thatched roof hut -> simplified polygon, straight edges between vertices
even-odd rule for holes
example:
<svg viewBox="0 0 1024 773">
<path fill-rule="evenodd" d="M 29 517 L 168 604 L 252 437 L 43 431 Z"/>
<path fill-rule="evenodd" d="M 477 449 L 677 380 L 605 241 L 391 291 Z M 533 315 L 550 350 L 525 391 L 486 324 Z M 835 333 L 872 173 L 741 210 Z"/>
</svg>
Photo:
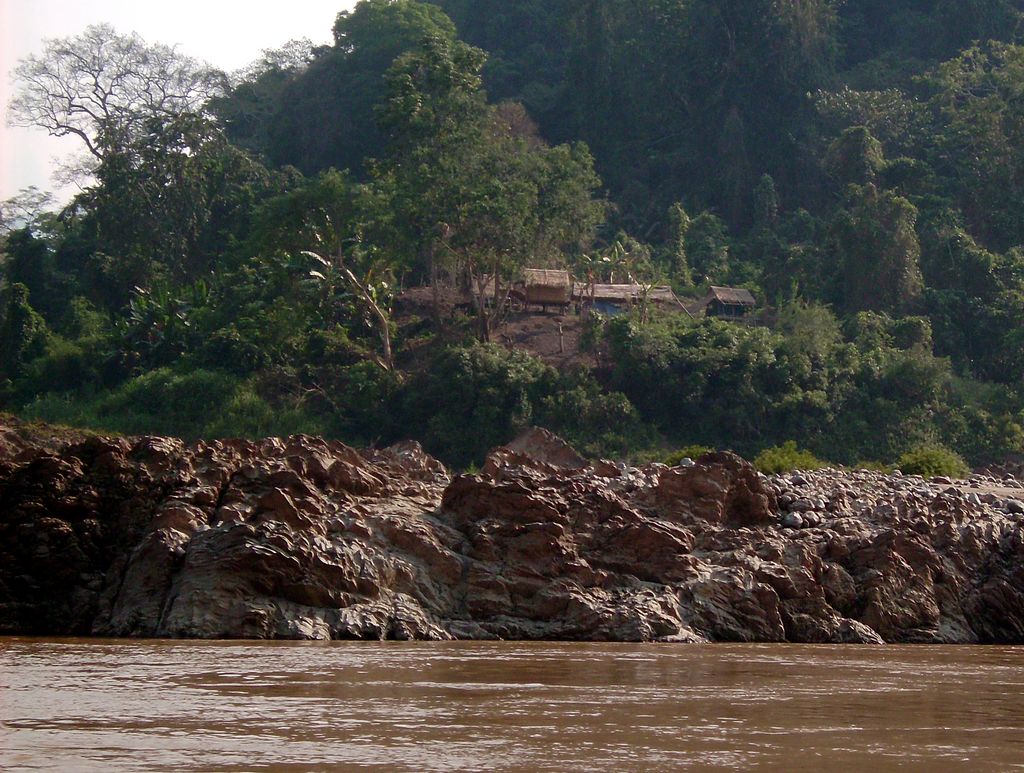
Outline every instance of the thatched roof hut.
<svg viewBox="0 0 1024 773">
<path fill-rule="evenodd" d="M 513 284 L 512 294 L 527 304 L 538 305 L 565 305 L 571 302 L 572 296 L 573 283 L 568 271 L 557 269 L 525 269 L 522 273 L 522 279 Z"/>
</svg>

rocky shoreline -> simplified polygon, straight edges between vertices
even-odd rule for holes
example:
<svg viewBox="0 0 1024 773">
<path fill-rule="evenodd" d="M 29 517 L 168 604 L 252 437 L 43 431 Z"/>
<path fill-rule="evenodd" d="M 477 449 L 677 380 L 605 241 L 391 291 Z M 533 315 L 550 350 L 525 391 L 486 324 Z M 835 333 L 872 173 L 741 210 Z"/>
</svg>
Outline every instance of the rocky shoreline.
<svg viewBox="0 0 1024 773">
<path fill-rule="evenodd" d="M 588 463 L 558 439 L 538 429 L 493 452 L 478 475 L 454 476 L 413 442 L 367 453 L 310 437 L 187 444 L 168 438 L 55 437 L 9 422 L 0 426 L 0 634 L 223 638 L 356 639 L 543 639 L 649 641 L 1016 643 L 1024 641 L 1024 487 L 1011 475 L 956 481 L 827 469 L 765 478 L 733 454 L 711 454 L 680 467 Z"/>
</svg>

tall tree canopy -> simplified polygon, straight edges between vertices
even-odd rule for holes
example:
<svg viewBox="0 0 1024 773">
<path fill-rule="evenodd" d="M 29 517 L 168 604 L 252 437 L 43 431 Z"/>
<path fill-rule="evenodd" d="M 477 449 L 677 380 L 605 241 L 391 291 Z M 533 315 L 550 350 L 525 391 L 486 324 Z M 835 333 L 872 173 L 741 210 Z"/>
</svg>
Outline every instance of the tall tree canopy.
<svg viewBox="0 0 1024 773">
<path fill-rule="evenodd" d="M 257 74 L 257 78 L 244 79 L 217 109 L 224 115 L 237 115 L 244 104 L 253 119 L 265 114 L 268 126 L 262 130 L 250 122 L 229 124 L 229 137 L 245 138 L 252 148 L 265 154 L 276 165 L 294 165 L 308 175 L 333 167 L 362 173 L 364 159 L 381 154 L 383 144 L 374 119 L 374 106 L 385 96 L 384 74 L 396 57 L 416 46 L 431 35 L 453 40 L 456 30 L 448 18 L 437 6 L 416 0 L 361 0 L 353 10 L 340 12 L 334 26 L 334 46 L 316 51 L 308 65 Z"/>
</svg>

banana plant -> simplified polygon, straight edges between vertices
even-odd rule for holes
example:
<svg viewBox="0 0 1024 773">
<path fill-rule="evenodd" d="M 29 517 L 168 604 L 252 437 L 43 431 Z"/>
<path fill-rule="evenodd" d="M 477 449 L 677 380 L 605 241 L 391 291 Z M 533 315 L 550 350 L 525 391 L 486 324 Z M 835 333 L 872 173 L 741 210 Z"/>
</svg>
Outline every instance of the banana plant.
<svg viewBox="0 0 1024 773">
<path fill-rule="evenodd" d="M 212 289 L 204 279 L 190 285 L 173 289 L 163 285 L 157 285 L 151 288 L 133 287 L 125 314 L 114 325 L 120 339 L 120 352 L 122 357 L 139 360 L 148 365 L 163 364 L 170 361 L 188 349 L 195 335 L 194 315 L 200 309 L 209 305 Z"/>
<path fill-rule="evenodd" d="M 393 373 L 395 369 L 390 327 L 390 284 L 375 277 L 378 268 L 372 261 L 351 261 L 354 252 L 361 252 L 357 242 L 347 256 L 344 245 L 338 247 L 334 254 L 327 257 L 311 250 L 304 250 L 301 254 L 317 262 L 320 268 L 309 271 L 309 278 L 320 282 L 323 287 L 332 289 L 339 278 L 346 284 L 364 312 L 364 321 L 372 328 L 376 330 L 381 342 L 382 355 L 373 355 L 374 361 L 384 370 Z M 350 266 L 350 262 L 362 263 L 365 268 L 358 277 Z"/>
</svg>

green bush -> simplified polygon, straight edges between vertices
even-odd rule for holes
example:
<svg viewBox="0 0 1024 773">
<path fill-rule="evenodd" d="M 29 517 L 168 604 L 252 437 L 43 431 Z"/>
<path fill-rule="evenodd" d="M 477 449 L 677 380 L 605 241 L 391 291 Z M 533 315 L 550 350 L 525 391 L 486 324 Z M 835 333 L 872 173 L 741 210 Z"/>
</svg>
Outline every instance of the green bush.
<svg viewBox="0 0 1024 773">
<path fill-rule="evenodd" d="M 199 370 L 189 373 L 179 373 L 167 368 L 161 368 L 127 382 L 117 389 L 95 397 L 53 394 L 44 394 L 32 401 L 19 412 L 23 417 L 102 431 L 129 434 L 156 434 L 177 436 L 189 439 L 200 438 L 284 436 L 297 433 L 325 434 L 325 424 L 300 408 L 281 408 L 273 406 L 248 382 L 243 382 L 228 374 Z"/>
<path fill-rule="evenodd" d="M 70 301 L 62 317 L 58 331 L 65 337 L 72 340 L 81 339 L 100 339 L 109 333 L 111 325 L 107 316 L 86 299 L 82 297 L 74 297 Z"/>
<path fill-rule="evenodd" d="M 255 438 L 274 436 L 280 437 L 299 433 L 314 435 L 324 434 L 324 425 L 298 409 L 276 410 L 248 384 L 239 389 L 225 404 L 222 411 L 203 427 L 201 435 L 205 438 L 242 437 Z"/>
<path fill-rule="evenodd" d="M 474 344 L 469 346 L 449 348 L 439 353 L 429 369 L 404 386 L 401 411 L 404 419 L 403 435 L 421 439 L 428 451 L 451 464 L 461 467 L 483 459 L 489 449 L 509 441 L 519 432 L 535 422 L 534 408 L 557 381 L 557 372 L 523 351 L 510 351 L 494 344 Z"/>
<path fill-rule="evenodd" d="M 96 415 L 95 401 L 64 394 L 48 393 L 40 396 L 17 411 L 19 418 L 42 421 L 51 424 L 56 424 L 79 428 L 87 428 L 102 432 L 118 432 L 116 427 Z"/>
<path fill-rule="evenodd" d="M 20 413 L 25 417 L 89 428 L 131 434 L 159 434 L 193 438 L 201 437 L 207 424 L 222 416 L 227 405 L 239 389 L 240 380 L 227 374 L 200 370 L 182 374 L 170 368 L 159 368 L 126 382 L 116 389 L 95 398 L 49 395 L 43 395 L 25 406 Z"/>
<path fill-rule="evenodd" d="M 944 447 L 936 445 L 929 446 L 919 446 L 905 453 L 898 459 L 896 466 L 903 474 L 929 477 L 941 475 L 959 478 L 965 477 L 969 473 L 969 469 L 964 459 L 954 452 Z"/>
<path fill-rule="evenodd" d="M 790 440 L 781 445 L 763 449 L 754 459 L 753 464 L 759 471 L 768 474 L 776 474 L 796 470 L 811 470 L 823 468 L 826 464 L 808 451 L 799 449 L 794 441 Z"/>
<path fill-rule="evenodd" d="M 223 373 L 203 370 L 181 373 L 169 368 L 158 368 L 129 381 L 103 399 L 97 407 L 100 416 L 126 421 L 125 431 L 182 435 L 186 437 L 197 437 L 205 425 L 219 415 L 237 391 L 240 382 L 236 377 Z"/>
<path fill-rule="evenodd" d="M 269 356 L 255 344 L 243 337 L 233 324 L 212 333 L 198 349 L 195 355 L 195 361 L 205 368 L 221 370 L 238 375 L 246 375 L 269 365 Z"/>
<path fill-rule="evenodd" d="M 364 361 L 348 366 L 324 366 L 316 369 L 314 381 L 319 385 L 319 392 L 314 392 L 306 399 L 316 412 L 328 417 L 330 426 L 336 435 L 355 445 L 376 445 L 379 441 L 389 442 L 396 439 L 404 439 L 407 430 L 397 407 L 400 383 L 396 375 L 385 371 L 373 363 Z"/>
<path fill-rule="evenodd" d="M 101 382 L 99 368 L 102 357 L 95 340 L 71 341 L 56 335 L 51 335 L 47 340 L 43 353 L 25 367 L 23 376 L 18 385 L 18 393 L 24 396 L 25 402 L 38 395 L 52 392 L 63 393 L 80 391 Z"/>
<path fill-rule="evenodd" d="M 662 461 L 669 466 L 676 466 L 684 459 L 688 458 L 694 460 L 707 453 L 714 452 L 713 448 L 706 446 L 697 444 L 693 444 L 678 449 L 665 456 Z"/>
<path fill-rule="evenodd" d="M 590 374 L 581 372 L 561 376 L 535 407 L 535 422 L 564 438 L 582 454 L 590 458 L 620 458 L 635 456 L 638 450 L 654 445 L 655 434 L 650 426 L 646 425 L 627 397 L 619 392 L 604 393 Z"/>
</svg>

